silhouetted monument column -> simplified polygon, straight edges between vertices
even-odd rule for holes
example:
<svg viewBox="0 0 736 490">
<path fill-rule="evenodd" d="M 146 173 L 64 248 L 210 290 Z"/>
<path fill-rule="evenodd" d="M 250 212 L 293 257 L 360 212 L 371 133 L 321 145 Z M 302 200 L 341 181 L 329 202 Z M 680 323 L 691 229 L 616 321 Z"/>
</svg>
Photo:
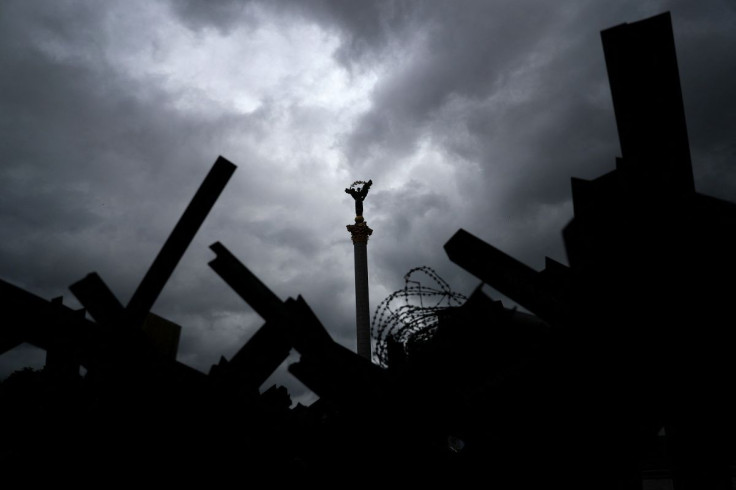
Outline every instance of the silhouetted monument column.
<svg viewBox="0 0 736 490">
<path fill-rule="evenodd" d="M 367 182 L 357 181 L 344 191 L 355 199 L 355 224 L 346 226 L 350 233 L 354 246 L 355 268 L 356 308 L 357 353 L 367 359 L 371 360 L 370 322 L 368 284 L 367 257 L 367 241 L 373 230 L 368 227 L 362 215 L 363 211 L 363 202 L 372 184 L 371 179 Z"/>
</svg>

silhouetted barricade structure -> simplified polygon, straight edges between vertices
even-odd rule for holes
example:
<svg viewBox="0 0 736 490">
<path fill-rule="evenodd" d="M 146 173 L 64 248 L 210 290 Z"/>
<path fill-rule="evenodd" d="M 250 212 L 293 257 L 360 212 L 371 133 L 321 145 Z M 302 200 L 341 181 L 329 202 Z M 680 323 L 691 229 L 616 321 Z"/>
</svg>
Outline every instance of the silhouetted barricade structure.
<svg viewBox="0 0 736 490">
<path fill-rule="evenodd" d="M 183 383 L 189 382 L 191 378 L 200 378 L 200 373 L 175 361 L 180 327 L 170 322 L 150 316 L 150 309 L 199 228 L 235 170 L 235 165 L 219 156 L 197 191 L 125 308 L 120 303 L 98 275 L 93 273 L 69 287 L 80 302 L 99 324 L 109 326 L 118 338 L 104 346 L 105 356 L 109 363 L 103 375 L 116 377 L 117 382 L 131 383 L 126 390 L 139 390 L 142 383 L 153 378 L 150 371 L 153 366 L 176 374 L 175 378 L 181 378 Z M 174 381 L 167 375 L 163 377 L 167 384 Z"/>
<path fill-rule="evenodd" d="M 476 288 L 465 304 L 441 311 L 435 332 L 407 345 L 389 344 L 388 369 L 382 369 L 335 342 L 301 296 L 282 301 L 219 241 L 210 246 L 217 257 L 208 264 L 265 322 L 231 359 L 222 358 L 206 375 L 175 361 L 180 327 L 148 311 L 236 167 L 220 156 L 126 307 L 94 272 L 69 287 L 86 310 L 73 311 L 58 300 L 47 301 L 0 280 L 0 306 L 5 316 L 0 331 L 0 354 L 26 341 L 47 351 L 47 371 L 59 376 L 43 383 L 65 389 L 66 397 L 40 416 L 38 399 L 3 408 L 15 424 L 4 439 L 24 446 L 1 454 L 0 462 L 31 469 L 51 463 L 73 464 L 75 451 L 87 450 L 88 464 L 106 469 L 169 475 L 183 468 L 233 476 L 254 471 L 283 478 L 307 478 L 324 483 L 327 475 L 357 475 L 376 460 L 400 481 L 482 483 L 499 488 L 641 488 L 642 476 L 673 477 L 677 490 L 730 488 L 729 462 L 733 457 L 734 437 L 732 393 L 735 373 L 729 304 L 735 288 L 731 280 L 736 271 L 736 205 L 695 193 L 669 14 L 604 30 L 602 36 L 622 150 L 614 171 L 592 181 L 572 179 L 574 218 L 563 231 L 570 267 L 547 258 L 544 271 L 536 271 L 461 229 L 444 246 L 451 260 L 534 313 L 511 311 Z M 262 385 L 294 349 L 301 357 L 288 370 L 321 398 L 309 407 L 293 407 L 287 390 L 274 386 L 259 394 Z M 38 456 L 23 429 L 52 448 Z M 82 384 L 76 375 L 80 365 L 88 370 Z M 134 447 L 135 468 L 128 465 Z M 667 438 L 656 436 L 663 427 Z"/>
<path fill-rule="evenodd" d="M 48 302 L 2 281 L 2 302 L 13 314 L 3 326 L 0 339 L 3 352 L 27 341 L 49 352 L 45 376 L 52 367 L 63 367 L 78 378 L 79 366 L 85 367 L 84 392 L 94 397 L 91 407 L 77 410 L 66 434 L 57 436 L 58 424 L 34 423 L 34 433 L 57 453 L 39 456 L 30 446 L 10 453 L 8 464 L 64 466 L 71 463 L 76 450 L 96 449 L 88 457 L 90 464 L 119 472 L 130 448 L 134 446 L 139 462 L 133 471 L 169 472 L 166 468 L 174 464 L 209 471 L 213 468 L 239 468 L 243 460 L 265 472 L 302 466 L 306 457 L 299 458 L 295 448 L 312 458 L 312 466 L 324 468 L 318 452 L 303 447 L 305 440 L 316 441 L 317 434 L 304 435 L 289 407 L 292 401 L 284 388 L 271 387 L 260 396 L 257 389 L 295 347 L 303 356 L 295 371 L 321 394 L 330 394 L 347 408 L 370 398 L 369 383 L 380 369 L 361 359 L 353 369 L 338 369 L 350 364 L 354 356 L 347 349 L 334 343 L 301 297 L 282 302 L 218 242 L 211 247 L 219 256 L 210 264 L 267 322 L 229 362 L 224 360 L 207 376 L 175 360 L 180 327 L 145 310 L 150 307 L 235 167 L 220 157 L 183 215 L 127 307 L 123 307 L 98 274 L 92 273 L 69 287 L 95 321 L 85 319 L 85 310 L 73 311 L 56 301 Z M 317 425 L 321 415 L 305 414 L 302 406 L 299 417 L 304 430 Z M 238 440 L 236 448 L 222 444 L 227 439 Z M 194 445 L 208 449 L 204 455 L 190 448 Z M 77 364 L 67 366 L 69 358 Z"/>
<path fill-rule="evenodd" d="M 299 363 L 289 367 L 300 379 L 305 378 L 312 381 L 303 380 L 310 388 L 316 387 L 315 392 L 333 397 L 345 397 L 351 391 L 361 392 L 368 387 L 362 382 L 380 376 L 380 370 L 369 362 L 359 362 L 354 359 L 351 351 L 334 342 L 301 296 L 295 300 L 290 298 L 283 302 L 219 242 L 210 247 L 218 256 L 209 264 L 245 302 L 267 321 L 229 361 L 223 360 L 210 371 L 214 375 L 234 376 L 240 382 L 256 390 L 286 358 L 293 347 L 304 357 Z M 347 377 L 338 367 L 346 362 L 354 363 L 363 374 Z M 331 366 L 329 372 L 320 372 L 320 366 Z M 345 385 L 328 388 L 333 383 Z"/>
<path fill-rule="evenodd" d="M 291 349 L 291 344 L 283 332 L 284 303 L 222 245 L 218 241 L 209 247 L 217 254 L 217 258 L 209 263 L 210 267 L 222 277 L 230 287 L 256 311 L 266 322 L 233 357 L 230 361 L 222 358 L 219 364 L 212 366 L 210 376 L 236 377 L 235 382 L 243 384 L 245 389 L 256 391 L 267 378 L 287 357 Z"/>
<path fill-rule="evenodd" d="M 570 268 L 548 261 L 547 269 L 538 273 L 461 229 L 445 246 L 450 259 L 560 329 L 568 347 L 561 352 L 570 357 L 563 372 L 568 380 L 567 405 L 586 404 L 590 409 L 571 425 L 569 439 L 590 451 L 574 453 L 591 479 L 600 478 L 619 488 L 641 488 L 639 453 L 657 442 L 656 433 L 664 427 L 672 464 L 671 473 L 677 489 L 723 489 L 732 486 L 729 465 L 734 449 L 734 365 L 731 299 L 736 292 L 731 279 L 736 272 L 736 205 L 695 192 L 669 13 L 604 30 L 602 37 L 623 156 L 616 160 L 616 170 L 591 181 L 572 178 L 574 218 L 563 231 Z M 582 428 L 598 427 L 595 437 Z"/>
<path fill-rule="evenodd" d="M 320 431 L 309 435 L 309 446 L 305 448 L 300 460 L 309 465 L 311 475 L 316 477 L 319 471 L 336 471 L 334 467 L 353 467 L 358 454 L 368 458 L 375 446 L 362 440 L 357 433 L 356 420 L 365 419 L 365 426 L 370 427 L 371 413 L 379 407 L 386 397 L 387 381 L 383 370 L 344 347 L 334 342 L 302 297 L 290 298 L 283 302 L 225 247 L 218 242 L 210 247 L 218 256 L 209 264 L 232 289 L 266 321 L 229 361 L 223 358 L 209 373 L 216 383 L 223 383 L 234 388 L 255 391 L 287 357 L 292 348 L 300 354 L 300 360 L 287 369 L 323 400 L 309 409 L 320 419 Z"/>
<path fill-rule="evenodd" d="M 546 268 L 539 272 L 461 229 L 445 244 L 444 248 L 449 258 L 457 264 L 472 273 L 484 282 L 490 284 L 500 292 L 513 299 L 522 306 L 552 325 L 564 324 L 569 318 L 569 298 L 570 275 L 569 268 L 546 256 Z"/>
<path fill-rule="evenodd" d="M 135 327 L 140 324 L 150 309 L 193 238 L 235 170 L 236 166 L 220 155 L 216 161 L 148 271 L 126 307 L 125 321 Z"/>
<path fill-rule="evenodd" d="M 97 396 L 99 422 L 105 419 L 104 430 L 122 445 L 134 439 L 145 439 L 149 433 L 167 434 L 159 438 L 169 448 L 178 420 L 172 407 L 204 391 L 206 377 L 201 373 L 175 360 L 181 327 L 148 312 L 204 219 L 235 169 L 233 164 L 219 157 L 125 309 L 98 275 L 93 273 L 74 284 L 70 288 L 96 322 L 85 319 L 85 311 L 73 312 L 62 305 L 60 300 L 49 303 L 8 283 L 2 282 L 2 304 L 12 313 L 4 324 L 0 336 L 3 352 L 25 341 L 47 351 L 47 371 L 63 369 L 69 378 L 78 377 L 80 364 L 88 370 L 85 380 Z M 89 421 L 76 437 L 85 441 L 96 437 L 91 428 L 94 423 Z M 142 405 L 156 407 L 163 416 L 152 416 L 147 410 L 139 410 Z M 103 446 L 116 454 L 120 447 Z M 62 452 L 57 458 L 64 459 Z"/>
<path fill-rule="evenodd" d="M 79 364 L 92 367 L 96 365 L 95 348 L 102 343 L 104 338 L 110 334 L 107 328 L 100 328 L 85 318 L 84 310 L 73 310 L 57 301 L 48 301 L 0 279 L 0 305 L 4 311 L 3 326 L 0 336 L 0 355 L 25 342 L 50 352 L 63 352 L 76 359 Z"/>
</svg>

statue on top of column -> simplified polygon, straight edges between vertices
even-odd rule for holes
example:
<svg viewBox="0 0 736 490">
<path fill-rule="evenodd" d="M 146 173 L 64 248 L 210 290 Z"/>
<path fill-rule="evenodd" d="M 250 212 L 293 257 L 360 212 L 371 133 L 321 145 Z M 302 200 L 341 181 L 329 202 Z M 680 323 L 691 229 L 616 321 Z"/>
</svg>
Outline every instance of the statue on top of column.
<svg viewBox="0 0 736 490">
<path fill-rule="evenodd" d="M 355 211 L 357 217 L 362 217 L 363 209 L 363 202 L 372 184 L 372 179 L 366 182 L 362 181 L 357 181 L 353 183 L 350 187 L 345 189 L 345 192 L 349 194 L 354 198 L 355 202 Z"/>
</svg>

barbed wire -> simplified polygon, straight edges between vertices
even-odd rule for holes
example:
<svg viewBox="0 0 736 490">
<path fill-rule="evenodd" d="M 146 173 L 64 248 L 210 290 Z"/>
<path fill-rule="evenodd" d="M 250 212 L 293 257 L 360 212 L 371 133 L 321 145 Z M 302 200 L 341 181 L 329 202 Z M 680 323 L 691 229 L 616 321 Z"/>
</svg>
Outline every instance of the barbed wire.
<svg viewBox="0 0 736 490">
<path fill-rule="evenodd" d="M 438 312 L 452 306 L 460 306 L 468 298 L 460 293 L 452 291 L 448 283 L 442 279 L 431 267 L 421 266 L 411 269 L 404 277 L 405 284 L 403 289 L 396 291 L 383 300 L 376 308 L 371 325 L 371 333 L 376 342 L 374 358 L 379 365 L 386 367 L 388 363 L 388 345 L 390 340 L 394 340 L 406 350 L 408 343 L 423 342 L 432 337 L 438 325 Z M 415 276 L 419 274 L 423 274 L 433 282 L 433 286 L 424 286 Z"/>
</svg>

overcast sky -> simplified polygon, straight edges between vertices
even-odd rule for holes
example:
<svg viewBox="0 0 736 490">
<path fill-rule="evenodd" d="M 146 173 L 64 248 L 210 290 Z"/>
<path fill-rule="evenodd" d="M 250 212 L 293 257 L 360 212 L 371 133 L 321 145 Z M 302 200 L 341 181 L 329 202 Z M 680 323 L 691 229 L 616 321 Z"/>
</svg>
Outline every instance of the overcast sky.
<svg viewBox="0 0 736 490">
<path fill-rule="evenodd" d="M 354 217 L 353 200 L 343 190 L 355 180 L 374 180 L 363 213 L 374 232 L 368 245 L 371 312 L 390 293 L 403 286 L 403 275 L 413 266 L 430 265 L 459 292 L 469 293 L 479 282 L 446 259 L 442 246 L 461 226 L 539 270 L 546 255 L 566 263 L 560 230 L 572 216 L 570 177 L 593 178 L 613 169 L 619 146 L 599 33 L 601 29 L 671 11 L 697 190 L 736 202 L 736 5 L 732 0 L 680 1 L 319 1 L 2 1 L 0 12 L 0 277 L 47 299 L 63 295 L 67 305 L 78 307 L 67 286 L 96 270 L 125 305 L 218 154 L 239 166 L 152 310 L 183 326 L 179 360 L 205 372 L 222 356 L 231 357 L 262 322 L 208 266 L 211 242 L 221 241 L 283 299 L 302 294 L 337 341 L 355 349 L 353 249 L 346 227 Z M 26 347 L 0 357 L 0 377 L 41 356 Z M 295 398 L 310 400 L 286 372 L 273 378 L 288 385 Z"/>
</svg>

